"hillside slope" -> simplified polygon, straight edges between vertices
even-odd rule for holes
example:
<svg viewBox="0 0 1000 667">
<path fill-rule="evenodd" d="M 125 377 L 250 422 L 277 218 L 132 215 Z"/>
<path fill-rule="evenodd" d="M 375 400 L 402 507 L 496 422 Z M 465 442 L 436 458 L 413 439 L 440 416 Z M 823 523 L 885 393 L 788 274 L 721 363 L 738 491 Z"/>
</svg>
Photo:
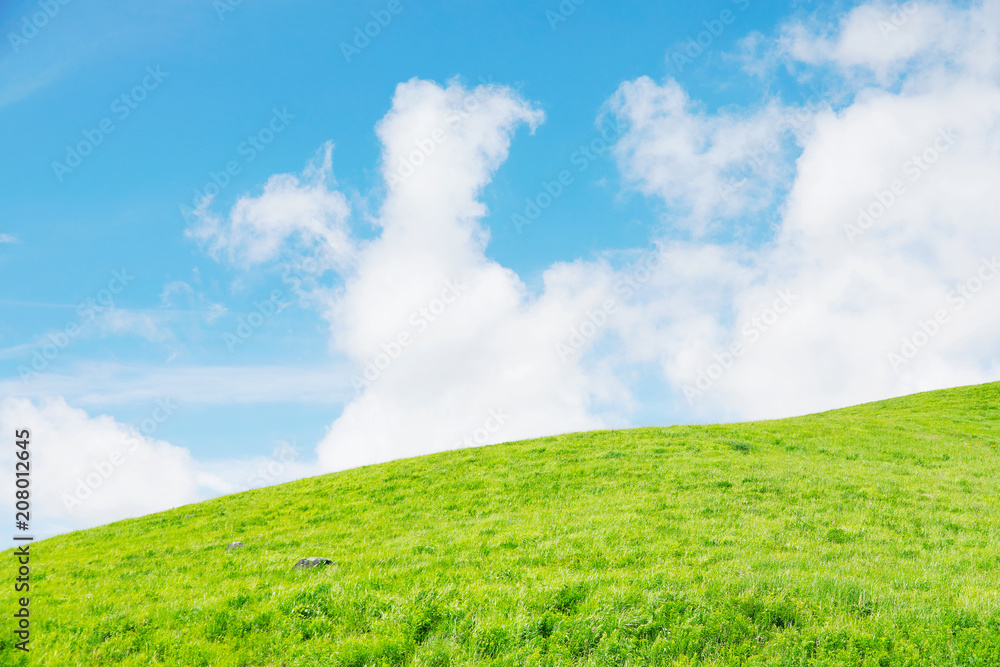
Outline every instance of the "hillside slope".
<svg viewBox="0 0 1000 667">
<path fill-rule="evenodd" d="M 1000 388 L 1000 383 L 934 392 L 787 420 L 716 426 L 683 426 L 572 434 L 398 461 L 256 490 L 47 540 L 34 545 L 33 646 L 30 663 L 11 650 L 11 632 L 1 635 L 0 662 L 60 667 L 105 665 L 266 666 L 449 664 L 564 665 L 1000 665 Z M 329 557 L 334 565 L 294 570 L 298 558 Z M 228 552 L 225 545 L 239 539 L 246 547 Z"/>
</svg>

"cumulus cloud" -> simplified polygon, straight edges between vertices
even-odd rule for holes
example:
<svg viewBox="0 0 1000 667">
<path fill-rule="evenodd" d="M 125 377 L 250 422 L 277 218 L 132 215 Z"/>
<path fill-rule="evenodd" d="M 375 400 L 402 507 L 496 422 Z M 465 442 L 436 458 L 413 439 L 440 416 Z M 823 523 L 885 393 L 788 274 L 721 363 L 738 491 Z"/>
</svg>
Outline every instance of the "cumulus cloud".
<svg viewBox="0 0 1000 667">
<path fill-rule="evenodd" d="M 328 188 L 325 181 L 331 174 L 332 144 L 327 144 L 318 159 L 299 176 L 284 174 L 274 175 L 265 183 L 263 194 L 257 197 L 244 196 L 237 201 L 225 222 L 210 212 L 211 198 L 204 199 L 194 213 L 199 223 L 188 228 L 187 235 L 206 245 L 215 258 L 223 255 L 248 267 L 275 259 L 286 242 L 294 241 L 301 247 L 322 251 L 324 257 L 338 267 L 351 253 L 346 221 L 350 208 L 344 195 Z"/>
<path fill-rule="evenodd" d="M 668 78 L 662 85 L 645 76 L 623 84 L 609 102 L 609 110 L 626 129 L 614 149 L 624 176 L 644 193 L 662 198 L 671 207 L 674 224 L 697 233 L 717 229 L 722 222 L 733 224 L 734 216 L 744 216 L 772 205 L 781 185 L 787 182 L 793 172 L 787 156 L 796 134 L 804 131 L 813 110 L 785 109 L 775 100 L 752 111 L 727 110 L 709 114 L 692 100 L 675 80 Z"/>
<path fill-rule="evenodd" d="M 834 65 L 847 77 L 873 80 L 879 84 L 889 84 L 901 77 L 913 78 L 915 73 L 954 68 L 984 75 L 996 75 L 998 65 L 997 26 L 1000 21 L 1000 8 L 993 2 L 974 3 L 970 8 L 948 3 L 910 0 L 902 3 L 873 2 L 860 5 L 843 15 L 835 25 L 813 22 L 787 24 L 777 40 L 777 55 L 805 65 Z"/>
<path fill-rule="evenodd" d="M 658 368 L 669 400 L 659 405 L 663 413 L 706 419 L 784 416 L 921 390 L 996 379 L 1000 349 L 992 333 L 1000 324 L 994 253 L 998 253 L 1000 92 L 996 75 L 997 1 L 964 9 L 924 4 L 884 38 L 896 43 L 873 44 L 871 20 L 892 9 L 879 4 L 857 7 L 836 25 L 794 24 L 779 31 L 783 56 L 801 69 L 831 68 L 841 75 L 835 101 L 792 107 L 773 97 L 745 109 L 706 110 L 676 83 L 642 77 L 622 84 L 606 106 L 625 128 L 614 154 L 627 183 L 669 205 L 668 229 L 654 248 L 550 265 L 538 293 L 531 293 L 515 273 L 485 256 L 489 235 L 480 194 L 508 153 L 516 128 L 542 123 L 542 113 L 509 88 L 411 81 L 397 87 L 391 110 L 375 127 L 383 146 L 384 199 L 373 220 L 378 236 L 362 242 L 350 236 L 345 197 L 334 190 L 329 152 L 303 176 L 274 176 L 260 195 L 244 197 L 226 217 L 207 211 L 192 233 L 234 264 L 336 257 L 337 289 L 314 287 L 301 294 L 329 323 L 332 348 L 355 365 L 355 393 L 317 448 L 321 469 L 330 470 L 466 445 L 628 423 L 631 412 L 652 400 L 631 392 L 634 368 Z M 745 241 L 741 228 L 762 211 L 774 218 L 768 231 Z M 924 58 L 927 49 L 948 57 Z M 319 209 L 302 201 L 332 203 Z"/>
<path fill-rule="evenodd" d="M 146 415 L 134 425 L 124 424 L 107 415 L 93 416 L 56 396 L 37 399 L 0 398 L 0 427 L 7 433 L 30 431 L 31 513 L 32 536 L 43 537 L 161 511 L 220 495 L 301 478 L 318 472 L 303 448 L 293 443 L 279 442 L 271 455 L 235 460 L 198 462 L 188 449 L 176 446 L 156 437 L 158 430 L 180 406 L 172 399 L 155 399 Z M 7 488 L 14 487 L 15 448 L 7 447 L 1 456 Z M 12 515 L 13 501 L 9 497 L 1 504 Z"/>
<path fill-rule="evenodd" d="M 885 39 L 901 41 L 889 46 L 877 31 L 883 5 L 856 7 L 838 26 L 826 32 L 800 24 L 784 28 L 790 56 L 810 64 L 831 64 L 841 71 L 854 100 L 839 110 L 818 109 L 807 132 L 796 135 L 801 151 L 773 243 L 757 249 L 730 242 L 716 251 L 746 264 L 757 279 L 732 291 L 731 309 L 720 308 L 705 322 L 697 318 L 681 324 L 681 330 L 704 329 L 700 343 L 685 344 L 677 332 L 657 337 L 668 382 L 678 391 L 686 386 L 704 414 L 755 417 L 786 415 L 945 386 L 996 380 L 1000 347 L 987 333 L 1000 327 L 1000 280 L 992 280 L 1000 245 L 997 223 L 1000 199 L 993 185 L 1000 176 L 1000 90 L 996 76 L 998 21 L 986 22 L 1000 5 L 993 1 L 967 10 L 924 4 Z M 622 86 L 620 114 L 652 118 L 654 127 L 637 126 L 623 141 L 624 147 L 679 133 L 704 120 L 695 111 L 681 111 L 682 122 L 676 122 L 679 104 L 662 93 L 677 84 L 654 85 L 641 80 Z M 673 158 L 654 142 L 643 149 L 654 158 L 645 163 L 622 151 L 622 169 L 641 184 L 662 182 L 664 168 L 676 173 Z M 715 292 L 720 279 L 714 273 L 687 281 L 683 289 Z M 786 313 L 769 312 L 783 288 L 794 297 Z M 870 67 L 876 76 L 864 82 L 853 75 L 859 67 Z M 671 201 L 671 190 L 644 187 L 646 191 Z M 926 52 L 948 53 L 948 59 L 917 57 Z M 897 77 L 892 85 L 878 83 L 891 72 Z M 729 350 L 734 343 L 743 347 L 735 360 Z"/>
<path fill-rule="evenodd" d="M 89 527 L 124 518 L 137 516 L 200 500 L 199 486 L 210 478 L 200 479 L 194 461 L 188 451 L 131 429 L 108 416 L 92 417 L 82 410 L 70 406 L 61 398 L 36 401 L 8 398 L 0 402 L 0 425 L 6 434 L 30 428 L 32 499 L 35 531 L 48 534 Z M 9 487 L 13 486 L 14 452 L 9 446 L 3 453 L 4 471 Z M 156 417 L 165 419 L 167 409 L 159 408 Z"/>
<path fill-rule="evenodd" d="M 544 119 L 542 113 L 506 87 L 487 85 L 468 90 L 456 81 L 444 86 L 414 79 L 397 87 L 391 110 L 376 128 L 383 146 L 382 171 L 387 185 L 385 199 L 374 221 L 379 237 L 357 247 L 348 269 L 340 272 L 343 287 L 317 303 L 329 322 L 333 346 L 356 365 L 353 383 L 357 392 L 317 448 L 322 468 L 329 470 L 463 446 L 528 437 L 562 430 L 596 428 L 603 424 L 594 407 L 624 391 L 607 373 L 561 358 L 555 349 L 611 291 L 611 272 L 603 262 L 558 264 L 545 271 L 543 293 L 533 296 L 514 272 L 485 257 L 489 233 L 482 221 L 488 211 L 478 197 L 506 157 L 517 126 L 533 128 Z M 281 208 L 267 191 L 242 206 Z M 238 223 L 235 210 L 220 233 L 226 237 Z"/>
<path fill-rule="evenodd" d="M 421 306 L 419 297 L 400 311 L 399 333 L 409 333 L 412 342 L 391 362 L 393 338 L 382 338 L 388 344 L 358 358 L 358 377 L 366 383 L 359 397 L 348 404 L 319 447 L 320 463 L 331 469 L 464 446 L 530 437 L 560 431 L 602 427 L 602 420 L 591 413 L 599 386 L 596 375 L 560 358 L 554 347 L 582 323 L 589 300 L 577 293 L 578 267 L 560 267 L 546 275 L 546 290 L 570 290 L 576 297 L 565 301 L 547 295 L 528 300 L 518 279 L 500 267 L 486 263 L 457 277 L 454 282 L 463 288 L 462 294 L 432 323 L 422 318 L 406 320 L 407 311 L 434 313 L 437 297 L 430 291 Z"/>
</svg>

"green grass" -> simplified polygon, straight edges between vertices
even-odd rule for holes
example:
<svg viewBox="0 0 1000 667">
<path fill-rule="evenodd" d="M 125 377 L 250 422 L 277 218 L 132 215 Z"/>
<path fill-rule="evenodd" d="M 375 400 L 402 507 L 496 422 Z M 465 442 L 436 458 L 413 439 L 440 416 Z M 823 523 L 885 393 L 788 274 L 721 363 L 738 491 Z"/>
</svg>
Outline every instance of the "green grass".
<svg viewBox="0 0 1000 667">
<path fill-rule="evenodd" d="M 32 665 L 310 666 L 321 665 L 772 665 L 777 666 L 1000 665 L 1000 383 L 923 394 L 799 418 L 743 424 L 654 428 L 574 434 L 422 457 L 338 473 L 240 494 L 58 537 L 34 544 Z M 331 557 L 334 566 L 294 571 L 294 561 L 307 556 Z M 0 660 L 20 665 L 5 630 Z M 224 550 L 235 539 L 248 545 L 238 552 Z"/>
</svg>

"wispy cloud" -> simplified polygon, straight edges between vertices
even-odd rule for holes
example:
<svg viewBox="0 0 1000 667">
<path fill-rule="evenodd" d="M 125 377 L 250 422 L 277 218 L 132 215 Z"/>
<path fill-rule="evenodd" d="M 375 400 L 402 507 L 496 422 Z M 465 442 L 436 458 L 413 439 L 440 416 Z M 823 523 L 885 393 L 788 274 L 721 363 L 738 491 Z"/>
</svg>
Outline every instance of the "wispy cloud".
<svg viewBox="0 0 1000 667">
<path fill-rule="evenodd" d="M 41 69 L 33 69 L 29 72 L 14 70 L 10 63 L 0 63 L 0 70 L 3 74 L 3 84 L 0 84 L 0 109 L 29 97 L 33 94 L 59 79 L 68 68 L 68 63 L 60 63 Z"/>
<path fill-rule="evenodd" d="M 176 280 L 166 283 L 160 295 L 161 308 L 181 311 L 185 305 L 190 311 L 199 313 L 207 323 L 213 323 L 228 312 L 226 306 L 220 303 L 211 302 L 204 293 L 197 291 L 187 282 L 180 280 Z"/>
<path fill-rule="evenodd" d="M 74 405 L 85 407 L 104 407 L 149 401 L 164 396 L 183 396 L 185 404 L 203 404 L 216 405 L 298 403 L 339 405 L 350 397 L 352 390 L 349 383 L 350 370 L 346 368 L 308 368 L 277 366 L 245 366 L 241 367 L 197 366 L 162 368 L 103 363 L 90 363 L 68 370 L 67 374 L 43 373 L 33 377 L 29 383 L 22 383 L 17 377 L 0 381 L 0 396 L 14 396 L 28 398 L 63 396 Z"/>
<path fill-rule="evenodd" d="M 19 239 L 13 235 L 5 233 L 0 233 L 0 244 L 11 244 L 18 243 Z"/>
</svg>

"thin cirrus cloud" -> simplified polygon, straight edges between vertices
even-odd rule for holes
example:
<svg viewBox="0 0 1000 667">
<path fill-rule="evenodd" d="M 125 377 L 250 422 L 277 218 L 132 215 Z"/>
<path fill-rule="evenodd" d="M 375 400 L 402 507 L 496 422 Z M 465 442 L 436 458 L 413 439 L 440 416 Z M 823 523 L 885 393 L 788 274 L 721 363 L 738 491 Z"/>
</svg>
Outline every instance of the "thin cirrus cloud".
<svg viewBox="0 0 1000 667">
<path fill-rule="evenodd" d="M 74 405 L 91 408 L 146 403 L 167 397 L 189 404 L 208 405 L 255 405 L 284 403 L 295 404 L 338 405 L 351 396 L 348 366 L 332 364 L 303 368 L 279 365 L 267 366 L 189 366 L 169 367 L 133 366 L 111 363 L 91 363 L 68 369 L 63 372 L 42 372 L 23 381 L 19 378 L 0 380 L 0 396 L 18 396 L 27 398 L 64 397 Z"/>
</svg>

